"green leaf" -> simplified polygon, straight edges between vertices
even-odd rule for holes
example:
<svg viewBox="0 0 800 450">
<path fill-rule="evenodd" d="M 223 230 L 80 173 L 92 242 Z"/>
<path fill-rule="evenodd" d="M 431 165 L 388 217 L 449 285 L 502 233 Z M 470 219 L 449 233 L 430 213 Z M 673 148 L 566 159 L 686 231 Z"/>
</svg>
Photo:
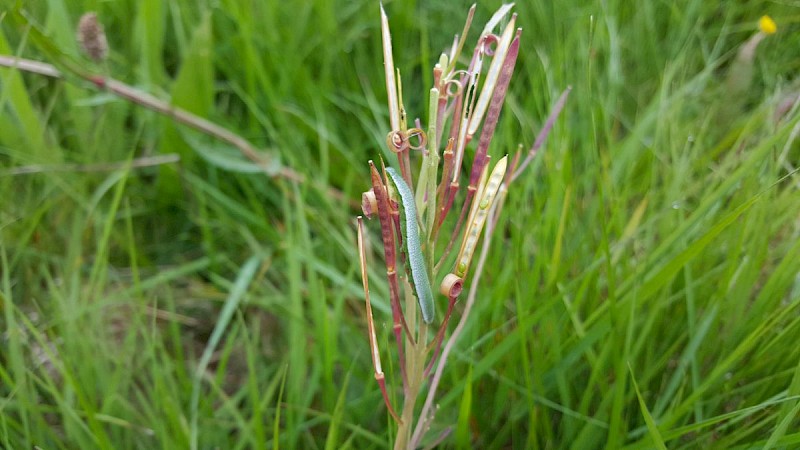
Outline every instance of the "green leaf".
<svg viewBox="0 0 800 450">
<path fill-rule="evenodd" d="M 280 171 L 281 165 L 276 154 L 270 156 L 270 161 L 269 166 L 265 168 L 244 157 L 242 153 L 237 149 L 220 143 L 208 142 L 201 138 L 192 136 L 187 130 L 180 133 L 183 138 L 186 142 L 204 161 L 213 166 L 229 172 L 249 174 L 260 173 L 266 173 L 269 175 L 275 175 Z"/>
<path fill-rule="evenodd" d="M 455 434 L 457 448 L 467 449 L 472 448 L 472 445 L 470 435 L 469 420 L 471 415 L 472 403 L 472 386 L 473 376 L 472 368 L 471 365 L 464 381 L 465 384 L 460 406 L 457 426 Z"/>
<path fill-rule="evenodd" d="M 629 363 L 629 370 L 631 374 L 631 380 L 635 390 L 643 416 L 651 437 L 656 448 L 663 450 L 667 448 L 655 422 L 649 411 L 636 382 L 632 369 Z"/>
<path fill-rule="evenodd" d="M 239 305 L 256 273 L 261 260 L 260 256 L 255 255 L 250 257 L 241 269 L 219 315 L 219 317 L 203 352 L 201 358 L 195 371 L 192 390 L 190 413 L 191 417 L 190 443 L 193 450 L 198 448 L 198 416 L 200 392 L 200 384 L 213 355 L 224 334 L 227 329 L 233 315 Z"/>
</svg>

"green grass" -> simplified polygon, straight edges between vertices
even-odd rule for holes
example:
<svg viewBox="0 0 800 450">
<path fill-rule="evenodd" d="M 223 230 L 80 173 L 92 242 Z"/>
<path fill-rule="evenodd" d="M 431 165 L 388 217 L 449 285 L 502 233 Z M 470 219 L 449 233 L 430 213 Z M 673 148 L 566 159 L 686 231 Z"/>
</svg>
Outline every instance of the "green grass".
<svg viewBox="0 0 800 450">
<path fill-rule="evenodd" d="M 238 132 L 315 182 L 298 184 L 257 173 L 241 173 L 201 156 L 186 140 L 186 128 L 71 78 L 68 83 L 0 68 L 0 447 L 11 449 L 244 448 L 386 448 L 394 434 L 372 373 L 363 307 L 352 206 L 328 195 L 332 186 L 356 202 L 369 185 L 367 160 L 389 155 L 382 144 L 388 131 L 377 2 L 368 1 L 285 2 L 125 0 L 112 2 L 51 0 L 0 6 L 0 53 L 53 62 L 53 49 L 91 70 L 106 73 Z M 799 5 L 794 2 L 646 2 L 578 0 L 521 2 L 515 9 L 524 34 L 517 69 L 491 151 L 496 156 L 529 146 L 562 89 L 574 86 L 567 106 L 532 168 L 510 193 L 470 322 L 441 380 L 438 415 L 429 439 L 452 426 L 445 448 L 528 449 L 565 448 L 796 448 L 800 443 L 800 205 L 795 111 L 775 122 L 775 108 L 796 88 Z M 390 2 L 385 5 L 393 31 L 395 63 L 403 72 L 405 100 L 412 117 L 423 113 L 433 60 L 461 29 L 468 5 L 448 2 Z M 731 94 L 723 83 L 738 46 L 754 32 L 759 15 L 769 13 L 778 21 L 778 33 L 760 44 L 749 91 Z M 85 10 L 96 10 L 109 33 L 111 60 L 99 67 L 80 58 L 72 28 Z M 399 380 L 391 352 L 387 292 L 378 252 L 372 252 L 371 286 L 388 380 Z M 149 155 L 175 153 L 182 161 L 154 167 L 81 172 L 75 165 L 126 162 Z M 14 18 L 15 7 L 47 33 L 41 42 Z M 478 5 L 476 24 L 482 24 L 499 3 Z M 374 249 L 380 248 L 377 224 L 368 223 Z M 17 173 L 36 164 L 34 173 Z"/>
</svg>

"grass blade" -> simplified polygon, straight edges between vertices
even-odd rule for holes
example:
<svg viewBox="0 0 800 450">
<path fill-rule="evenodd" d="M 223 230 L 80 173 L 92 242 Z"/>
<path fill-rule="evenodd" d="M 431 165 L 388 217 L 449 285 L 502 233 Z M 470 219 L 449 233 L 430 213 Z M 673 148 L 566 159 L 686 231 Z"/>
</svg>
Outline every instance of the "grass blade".
<svg viewBox="0 0 800 450">
<path fill-rule="evenodd" d="M 211 335 L 202 354 L 194 373 L 190 409 L 190 449 L 195 450 L 199 448 L 199 406 L 201 383 L 214 352 L 222 339 L 234 314 L 254 277 L 261 261 L 260 256 L 251 256 L 242 267 L 224 304 Z"/>
</svg>

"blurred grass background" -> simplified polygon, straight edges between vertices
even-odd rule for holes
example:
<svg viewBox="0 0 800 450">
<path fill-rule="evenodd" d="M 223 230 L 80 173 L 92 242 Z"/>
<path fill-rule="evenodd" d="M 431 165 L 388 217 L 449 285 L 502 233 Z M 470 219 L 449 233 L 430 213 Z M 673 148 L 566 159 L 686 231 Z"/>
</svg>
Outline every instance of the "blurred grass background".
<svg viewBox="0 0 800 450">
<path fill-rule="evenodd" d="M 185 127 L 75 80 L 59 81 L 0 68 L 0 447 L 53 449 L 90 448 L 385 448 L 394 434 L 372 374 L 356 253 L 352 204 L 328 195 L 331 186 L 355 202 L 369 185 L 366 160 L 388 155 L 382 143 L 388 131 L 377 2 L 320 0 L 299 2 L 149 0 L 5 2 L 0 7 L 0 53 L 47 61 L 52 55 L 124 81 L 240 133 L 313 182 L 298 183 L 228 170 L 186 142 Z M 491 151 L 496 157 L 530 145 L 561 90 L 574 86 L 566 108 L 525 180 L 515 186 L 497 232 L 473 317 L 444 376 L 433 436 L 452 426 L 445 448 L 793 448 L 800 445 L 800 266 L 797 113 L 775 114 L 797 98 L 799 2 L 565 0 L 524 2 L 515 8 L 524 29 L 519 64 Z M 422 114 L 434 60 L 462 28 L 468 2 L 386 2 L 392 28 L 396 66 L 402 69 L 406 104 L 412 117 Z M 772 14 L 779 30 L 760 45 L 746 89 L 733 92 L 724 82 L 739 45 L 753 34 L 761 14 Z M 107 63 L 97 66 L 80 56 L 73 29 L 85 11 L 96 11 L 108 34 L 111 53 Z M 374 252 L 371 284 L 386 348 L 390 323 L 379 255 Z M 177 154 L 181 160 L 153 167 L 107 170 L 83 169 L 163 154 Z M 475 34 L 500 3 L 478 5 Z M 45 43 L 31 38 L 31 23 L 45 32 Z"/>
</svg>

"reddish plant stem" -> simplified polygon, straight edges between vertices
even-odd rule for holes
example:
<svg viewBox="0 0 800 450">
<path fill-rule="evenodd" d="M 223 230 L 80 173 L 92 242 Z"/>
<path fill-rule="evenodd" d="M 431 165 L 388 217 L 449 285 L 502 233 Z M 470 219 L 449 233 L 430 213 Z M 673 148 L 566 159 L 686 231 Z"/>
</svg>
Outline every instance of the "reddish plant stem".
<svg viewBox="0 0 800 450">
<path fill-rule="evenodd" d="M 443 207 L 440 211 L 439 223 L 443 223 L 453 204 L 456 196 L 460 187 L 458 176 L 460 172 L 466 146 L 470 143 L 472 136 L 466 134 L 462 143 L 457 137 L 454 153 L 454 161 L 452 164 L 452 177 L 448 188 L 445 192 L 445 198 L 443 203 Z M 470 103 L 464 107 L 468 108 L 460 127 L 464 127 L 468 126 L 471 112 L 470 111 L 474 106 L 474 102 L 476 97 L 475 92 L 478 85 L 471 83 L 466 96 Z"/>
<path fill-rule="evenodd" d="M 511 181 L 515 180 L 525 169 L 531 162 L 547 138 L 554 124 L 564 107 L 569 94 L 572 88 L 573 87 L 569 86 L 561 95 L 554 106 L 552 111 L 545 123 L 543 127 L 538 134 L 533 145 L 529 151 L 526 157 L 511 177 Z"/>
<path fill-rule="evenodd" d="M 441 181 L 437 189 L 437 204 L 441 204 L 444 200 L 446 194 L 445 190 L 449 184 L 448 181 L 452 175 L 453 167 L 453 150 L 455 141 L 451 137 L 448 141 L 442 156 L 443 160 L 443 165 Z"/>
<path fill-rule="evenodd" d="M 432 369 L 434 366 L 439 354 L 445 333 L 455 305 L 459 295 L 451 296 L 449 298 L 448 308 L 441 326 L 434 340 L 431 345 L 436 347 L 429 363 L 425 370 L 424 378 L 428 378 Z"/>
<path fill-rule="evenodd" d="M 446 186 L 444 190 L 444 197 L 440 209 L 440 214 L 438 218 L 439 225 L 443 224 L 447 215 L 451 208 L 459 188 L 459 184 L 457 180 L 455 181 L 450 181 Z M 451 174 L 457 169 L 455 166 L 455 161 L 452 161 L 450 170 Z M 443 182 L 447 182 L 447 180 L 443 180 Z"/>
<path fill-rule="evenodd" d="M 396 153 L 397 156 L 399 169 L 402 177 L 410 187 L 411 180 L 410 165 L 408 157 L 409 150 L 410 149 L 406 148 Z"/>
<path fill-rule="evenodd" d="M 475 49 L 467 72 L 460 76 L 458 82 L 460 89 L 459 94 L 453 102 L 453 108 L 448 147 L 454 150 L 449 162 L 445 161 L 450 167 L 445 166 L 447 176 L 443 174 L 439 190 L 442 194 L 436 205 L 441 205 L 435 226 L 436 230 L 442 225 L 451 207 L 458 188 L 457 173 L 460 169 L 464 149 L 469 141 L 467 138 L 462 147 L 459 141 L 461 128 L 469 125 L 469 110 L 466 116 L 462 113 L 463 108 L 470 108 L 471 95 L 475 87 L 472 82 L 472 73 L 479 59 L 481 42 Z M 450 141 L 457 145 L 450 146 Z M 442 123 L 441 129 L 445 128 Z M 467 81 L 469 85 L 465 88 Z M 444 91 L 446 95 L 446 85 Z"/>
<path fill-rule="evenodd" d="M 378 383 L 385 403 L 390 414 L 398 423 L 402 422 L 400 418 L 393 408 L 389 399 L 386 387 L 385 378 L 384 374 L 376 375 L 376 380 Z"/>
<path fill-rule="evenodd" d="M 459 82 L 462 87 L 460 90 L 459 95 L 452 101 L 452 110 L 451 112 L 452 120 L 450 128 L 449 139 L 457 140 L 462 120 L 461 113 L 463 107 L 465 90 L 463 87 L 462 81 L 467 79 L 466 75 L 461 75 Z M 441 127 L 443 130 L 444 126 Z"/>
<path fill-rule="evenodd" d="M 405 167 L 407 172 L 407 176 L 404 176 L 406 183 L 410 186 L 414 186 L 410 160 L 410 148 L 407 148 L 402 154 L 398 154 L 398 158 L 401 159 L 401 167 Z"/>
<path fill-rule="evenodd" d="M 437 188 L 437 203 L 439 210 L 435 213 L 440 214 L 444 207 L 443 203 L 447 186 L 452 172 L 453 160 L 453 149 L 454 141 L 451 137 L 448 142 L 442 157 L 443 161 L 443 166 L 441 182 Z M 433 241 L 436 241 L 442 221 L 438 220 L 434 223 L 433 236 Z"/>
<path fill-rule="evenodd" d="M 365 298 L 365 309 L 367 321 L 370 347 L 374 370 L 374 375 L 381 391 L 386 405 L 389 412 L 397 422 L 402 422 L 392 406 L 386 390 L 385 377 L 382 368 L 375 330 L 370 298 L 364 236 L 362 216 L 357 216 L 357 234 L 359 258 L 362 282 Z"/>
<path fill-rule="evenodd" d="M 440 205 L 435 226 L 437 230 L 444 222 L 447 213 L 452 203 L 452 188 L 450 180 L 452 179 L 455 169 L 455 144 L 458 139 L 458 135 L 461 124 L 461 111 L 463 100 L 463 96 L 459 96 L 454 102 L 453 121 L 451 125 L 451 130 L 447 148 L 445 154 L 445 164 L 439 188 L 436 190 L 442 194 L 437 200 L 437 205 Z M 449 159 L 447 152 L 449 150 Z"/>
<path fill-rule="evenodd" d="M 465 201 L 456 224 L 455 228 L 454 228 L 447 245 L 435 267 L 437 271 L 450 253 L 456 240 L 460 233 L 461 228 L 466 217 L 466 213 L 469 209 L 469 204 Z M 473 186 L 468 186 L 467 191 L 467 198 L 472 199 L 477 188 Z M 455 193 L 450 199 L 451 205 L 455 195 Z M 458 187 L 456 184 L 456 190 Z"/>
<path fill-rule="evenodd" d="M 399 353 L 402 357 L 404 350 L 402 332 L 405 328 L 406 335 L 411 337 L 404 319 L 400 303 L 399 287 L 396 270 L 396 261 L 395 240 L 390 212 L 389 202 L 385 187 L 373 162 L 369 161 L 372 184 L 376 200 L 384 250 L 387 278 L 389 285 L 390 303 L 393 321 L 393 331 Z M 404 358 L 400 358 L 400 368 L 404 386 L 407 379 L 404 364 Z"/>
</svg>

